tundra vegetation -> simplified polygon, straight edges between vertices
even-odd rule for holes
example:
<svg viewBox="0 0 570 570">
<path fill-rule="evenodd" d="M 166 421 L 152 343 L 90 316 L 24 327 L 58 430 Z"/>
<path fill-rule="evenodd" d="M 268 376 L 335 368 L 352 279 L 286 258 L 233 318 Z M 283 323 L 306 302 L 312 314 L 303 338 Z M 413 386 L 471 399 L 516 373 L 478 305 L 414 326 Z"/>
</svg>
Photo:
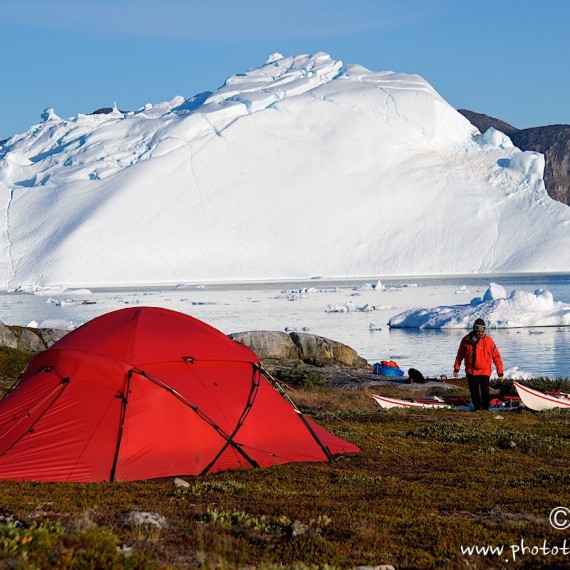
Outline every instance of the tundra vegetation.
<svg viewBox="0 0 570 570">
<path fill-rule="evenodd" d="M 242 470 L 182 479 L 186 484 L 176 485 L 174 479 L 125 483 L 76 484 L 0 481 L 0 568 L 120 569 L 235 568 L 351 568 L 387 564 L 399 569 L 434 568 L 568 568 L 570 545 L 564 550 L 568 530 L 557 530 L 549 523 L 549 514 L 557 507 L 570 507 L 570 415 L 564 411 L 463 412 L 454 410 L 380 410 L 370 396 L 371 392 L 402 397 L 408 395 L 392 385 L 343 389 L 321 386 L 321 376 L 312 372 L 305 383 L 297 372 L 294 379 L 297 386 L 286 389 L 303 411 L 326 428 L 361 447 L 362 453 L 340 457 L 331 463 L 293 464 L 263 469 Z M 0 348 L 0 381 L 3 393 L 13 384 L 32 353 Z M 556 380 L 554 386 L 570 392 L 569 380 Z M 455 393 L 467 394 L 465 383 L 459 379 Z M 528 384 L 552 386 L 551 380 L 539 379 Z"/>
</svg>

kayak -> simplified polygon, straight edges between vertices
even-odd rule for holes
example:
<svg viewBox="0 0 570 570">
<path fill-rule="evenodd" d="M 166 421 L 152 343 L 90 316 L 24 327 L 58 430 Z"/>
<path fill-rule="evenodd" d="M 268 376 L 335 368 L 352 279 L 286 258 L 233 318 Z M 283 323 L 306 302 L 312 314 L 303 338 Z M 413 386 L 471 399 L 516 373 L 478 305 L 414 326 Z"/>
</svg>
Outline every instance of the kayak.
<svg viewBox="0 0 570 570">
<path fill-rule="evenodd" d="M 559 408 L 570 408 L 570 394 L 559 392 L 542 392 L 522 385 L 516 382 L 513 382 L 523 404 L 530 409 L 537 411 Z"/>
<path fill-rule="evenodd" d="M 468 399 L 450 396 L 443 399 L 436 396 L 428 398 L 414 398 L 410 400 L 406 400 L 376 395 L 375 393 L 371 395 L 382 409 L 401 408 L 410 408 L 453 409 L 465 411 L 474 409 Z M 506 396 L 501 399 L 495 398 L 490 401 L 490 409 L 494 411 L 517 409 L 521 402 L 520 397 L 510 396 Z"/>
</svg>

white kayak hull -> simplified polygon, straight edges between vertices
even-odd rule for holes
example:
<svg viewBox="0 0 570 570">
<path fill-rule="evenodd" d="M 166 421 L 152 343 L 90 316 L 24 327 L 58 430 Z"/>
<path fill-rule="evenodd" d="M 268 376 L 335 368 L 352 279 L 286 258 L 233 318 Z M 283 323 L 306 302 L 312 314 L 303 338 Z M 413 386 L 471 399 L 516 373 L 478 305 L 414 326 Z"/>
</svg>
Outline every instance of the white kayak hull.
<svg viewBox="0 0 570 570">
<path fill-rule="evenodd" d="M 570 394 L 561 393 L 559 394 L 550 394 L 541 392 L 519 384 L 517 382 L 513 382 L 523 404 L 530 409 L 537 411 L 541 411 L 558 408 L 570 408 Z"/>
</svg>

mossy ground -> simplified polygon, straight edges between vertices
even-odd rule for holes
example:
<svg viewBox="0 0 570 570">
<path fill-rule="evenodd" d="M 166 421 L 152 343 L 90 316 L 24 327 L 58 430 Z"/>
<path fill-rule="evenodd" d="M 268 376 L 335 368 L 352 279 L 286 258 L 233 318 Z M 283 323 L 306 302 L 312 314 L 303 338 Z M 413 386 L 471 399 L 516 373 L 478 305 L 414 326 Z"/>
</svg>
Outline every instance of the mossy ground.
<svg viewBox="0 0 570 570">
<path fill-rule="evenodd" d="M 453 410 L 379 410 L 369 393 L 406 396 L 391 386 L 348 390 L 315 387 L 291 394 L 303 410 L 324 427 L 360 446 L 362 453 L 341 457 L 329 464 L 295 464 L 263 469 L 235 471 L 188 479 L 189 488 L 176 488 L 171 480 L 104 484 L 61 484 L 0 481 L 0 568 L 351 568 L 361 565 L 390 564 L 397 568 L 566 568 L 570 566 L 570 539 L 566 556 L 561 550 L 570 531 L 553 529 L 548 516 L 555 507 L 570 507 L 570 414 L 562 412 L 535 413 L 524 411 L 463 413 Z M 133 524 L 126 514 L 133 511 L 159 513 L 167 522 L 166 527 Z M 503 547 L 503 553 L 467 554 L 461 547 Z M 466 391 L 460 381 L 457 392 Z"/>
</svg>

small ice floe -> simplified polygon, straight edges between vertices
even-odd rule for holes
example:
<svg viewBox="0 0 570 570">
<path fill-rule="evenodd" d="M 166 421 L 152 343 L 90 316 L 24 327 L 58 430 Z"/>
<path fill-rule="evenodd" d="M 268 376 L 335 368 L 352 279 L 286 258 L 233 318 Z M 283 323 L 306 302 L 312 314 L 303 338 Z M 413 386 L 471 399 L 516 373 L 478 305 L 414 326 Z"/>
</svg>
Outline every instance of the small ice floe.
<svg viewBox="0 0 570 570">
<path fill-rule="evenodd" d="M 281 299 L 289 301 L 296 301 L 300 300 L 305 297 L 307 296 L 305 295 L 290 293 L 284 293 L 282 294 L 281 294 L 269 297 L 269 299 L 273 299 L 277 300 Z"/>
<path fill-rule="evenodd" d="M 522 371 L 516 366 L 508 368 L 504 371 L 504 379 L 521 380 L 532 380 L 534 376 L 532 373 Z M 496 371 L 494 370 L 491 376 L 491 379 L 497 379 L 498 377 Z"/>
<path fill-rule="evenodd" d="M 378 280 L 374 283 L 367 283 L 359 285 L 354 287 L 353 290 L 357 291 L 358 290 L 366 290 L 381 291 L 385 290 L 385 287 L 381 281 L 382 280 Z"/>
<path fill-rule="evenodd" d="M 51 296 L 60 295 L 67 291 L 67 286 L 63 285 L 48 287 L 19 287 L 16 292 L 23 292 L 30 293 L 36 296 Z"/>
<path fill-rule="evenodd" d="M 354 303 L 350 301 L 343 305 L 337 304 L 330 304 L 325 308 L 325 312 L 336 313 L 341 313 L 357 311 L 358 312 L 367 312 L 376 310 L 376 307 L 373 305 L 367 304 L 359 306 L 354 304 Z"/>
<path fill-rule="evenodd" d="M 51 297 L 48 297 L 46 301 L 47 304 L 53 304 L 56 306 L 70 306 L 78 304 L 78 301 L 77 301 L 73 299 L 55 299 Z"/>
<path fill-rule="evenodd" d="M 61 295 L 65 293 L 66 297 L 82 297 L 92 295 L 92 291 L 88 289 L 84 288 L 78 289 L 69 289 L 64 284 L 59 286 L 50 287 L 44 288 L 35 288 L 31 290 L 25 292 L 31 292 L 37 296 L 46 296 L 51 297 Z"/>
<path fill-rule="evenodd" d="M 363 283 L 365 284 L 360 284 L 353 287 L 352 290 L 355 291 L 359 291 L 368 290 L 366 291 L 372 290 L 374 289 L 374 285 L 370 283 Z"/>
<path fill-rule="evenodd" d="M 71 296 L 76 296 L 76 297 L 89 295 L 93 294 L 91 290 L 83 288 L 84 289 L 76 289 L 68 290 L 66 291 L 66 295 Z"/>
<path fill-rule="evenodd" d="M 308 294 L 315 293 L 319 290 L 313 287 L 302 287 L 304 288 L 283 290 L 280 292 L 284 294 L 295 295 L 300 295 L 305 296 Z"/>
<path fill-rule="evenodd" d="M 178 290 L 183 289 L 202 289 L 206 288 L 206 284 L 197 284 L 179 283 L 173 288 Z"/>
<path fill-rule="evenodd" d="M 38 286 L 26 285 L 19 285 L 19 286 L 12 288 L 8 288 L 7 291 L 9 293 L 29 293 L 33 294 L 36 291 L 40 289 Z"/>
<path fill-rule="evenodd" d="M 455 291 L 455 294 L 469 294 L 470 292 L 464 284 L 461 288 Z"/>
<path fill-rule="evenodd" d="M 71 321 L 56 319 L 47 319 L 42 321 L 33 328 L 51 329 L 66 330 L 73 330 L 77 328 L 77 324 Z"/>
<path fill-rule="evenodd" d="M 278 299 L 285 299 L 289 301 L 296 301 L 308 297 L 309 294 L 318 291 L 313 288 L 305 288 L 301 289 L 293 289 L 283 290 L 280 292 L 281 294 L 271 298 Z"/>
<path fill-rule="evenodd" d="M 356 305 L 350 301 L 347 303 L 342 305 L 338 304 L 330 304 L 325 308 L 325 312 L 332 313 L 341 313 L 355 311 L 356 309 Z"/>
</svg>

